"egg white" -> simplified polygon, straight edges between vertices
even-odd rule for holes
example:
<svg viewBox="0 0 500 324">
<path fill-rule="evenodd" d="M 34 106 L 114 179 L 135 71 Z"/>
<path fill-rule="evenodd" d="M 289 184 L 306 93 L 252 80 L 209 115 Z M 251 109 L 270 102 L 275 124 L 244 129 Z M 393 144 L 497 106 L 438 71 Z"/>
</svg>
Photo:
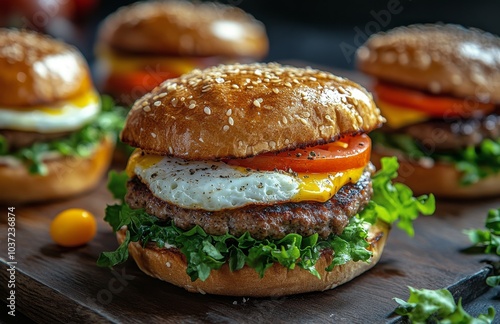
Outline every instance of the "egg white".
<svg viewBox="0 0 500 324">
<path fill-rule="evenodd" d="M 234 168 L 222 162 L 202 161 L 186 161 L 179 159 L 166 157 L 151 166 L 143 166 L 139 163 L 134 166 L 134 172 L 149 188 L 153 195 L 165 201 L 183 208 L 192 209 L 202 209 L 210 211 L 237 208 L 256 203 L 264 204 L 288 201 L 299 192 L 299 182 L 297 178 L 285 173 L 269 171 L 248 171 L 242 168 Z"/>
<path fill-rule="evenodd" d="M 96 117 L 100 110 L 100 105 L 97 95 L 95 100 L 91 100 L 88 104 L 83 107 L 78 106 L 70 101 L 59 103 L 57 107 L 53 108 L 36 109 L 27 111 L 17 110 L 7 107 L 0 107 L 0 129 L 9 129 L 23 131 L 29 131 L 43 133 L 49 133 L 71 131 L 79 129 Z"/>
</svg>

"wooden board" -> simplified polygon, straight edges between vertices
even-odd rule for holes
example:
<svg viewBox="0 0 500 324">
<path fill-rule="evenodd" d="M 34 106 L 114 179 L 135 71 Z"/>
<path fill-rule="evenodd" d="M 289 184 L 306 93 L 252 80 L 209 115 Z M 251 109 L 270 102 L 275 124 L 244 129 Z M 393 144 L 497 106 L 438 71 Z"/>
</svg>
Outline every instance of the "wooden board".
<svg viewBox="0 0 500 324">
<path fill-rule="evenodd" d="M 439 203 L 436 216 L 417 219 L 415 237 L 411 239 L 395 228 L 391 233 L 381 261 L 375 268 L 349 283 L 330 291 L 279 298 L 250 299 L 193 294 L 142 274 L 132 261 L 118 266 L 113 271 L 96 267 L 95 262 L 100 252 L 114 249 L 117 245 L 113 234 L 107 224 L 100 220 L 97 237 L 88 245 L 80 248 L 68 249 L 59 247 L 51 241 L 48 230 L 51 219 L 61 210 L 72 207 L 87 208 L 101 220 L 105 204 L 112 202 L 103 182 L 96 191 L 72 200 L 44 205 L 16 208 L 16 259 L 17 263 L 16 282 L 17 310 L 40 322 L 95 322 L 102 321 L 125 322 L 149 322 L 161 320 L 175 322 L 182 320 L 194 322 L 227 322 L 251 320 L 257 322 L 275 321 L 280 322 L 334 321 L 345 322 L 383 322 L 392 319 L 391 314 L 396 305 L 391 298 L 396 297 L 406 299 L 408 295 L 407 286 L 435 289 L 459 283 L 455 289 L 462 295 L 473 299 L 486 290 L 481 278 L 485 277 L 483 255 L 469 255 L 460 251 L 470 245 L 462 230 L 482 226 L 488 209 L 500 206 L 500 199 L 463 203 Z M 7 206 L 0 208 L 1 219 L 0 232 L 6 233 Z M 7 271 L 0 271 L 2 297 L 7 295 Z M 7 257 L 5 237 L 2 233 L 0 258 L 4 268 Z M 486 301 L 482 307 L 476 307 L 478 311 L 486 311 Z M 496 307 L 500 311 L 498 301 L 490 300 Z"/>
<path fill-rule="evenodd" d="M 127 323 L 146 322 L 212 322 L 216 323 L 243 322 L 303 323 L 309 322 L 381 323 L 400 320 L 391 313 L 397 305 L 391 298 L 408 299 L 408 286 L 435 289 L 449 286 L 456 295 L 463 296 L 473 314 L 484 312 L 491 303 L 500 314 L 499 301 L 491 298 L 496 294 L 483 283 L 490 267 L 481 262 L 486 256 L 466 254 L 461 250 L 471 245 L 462 230 L 472 228 L 483 227 L 487 210 L 500 207 L 500 199 L 464 202 L 439 202 L 436 216 L 419 218 L 415 224 L 416 235 L 412 240 L 396 228 L 391 232 L 381 262 L 367 273 L 334 290 L 279 298 L 240 298 L 193 294 L 143 274 L 131 260 L 113 270 L 96 267 L 95 262 L 100 252 L 114 250 L 118 245 L 108 225 L 102 221 L 105 206 L 112 201 L 103 181 L 95 191 L 67 201 L 23 207 L 16 205 L 16 311 L 38 322 L 97 322 L 120 322 Z M 98 235 L 89 245 L 74 249 L 60 248 L 52 242 L 49 235 L 50 220 L 60 211 L 74 207 L 89 209 L 99 220 Z M 2 206 L 0 212 L 0 260 L 5 270 L 7 259 L 7 206 Z M 0 289 L 4 303 L 7 297 L 8 272 L 1 270 L 0 275 Z M 1 315 L 5 317 L 5 308 Z"/>
</svg>

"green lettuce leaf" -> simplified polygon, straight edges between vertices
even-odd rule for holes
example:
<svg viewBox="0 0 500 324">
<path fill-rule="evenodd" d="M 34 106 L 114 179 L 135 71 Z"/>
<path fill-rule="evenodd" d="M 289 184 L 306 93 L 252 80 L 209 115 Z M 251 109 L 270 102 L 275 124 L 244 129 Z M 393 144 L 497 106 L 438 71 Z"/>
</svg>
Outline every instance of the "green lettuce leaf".
<svg viewBox="0 0 500 324">
<path fill-rule="evenodd" d="M 392 184 L 392 180 L 397 174 L 398 163 L 394 157 L 382 160 L 382 168 L 373 178 L 373 186 L 378 192 L 365 210 L 353 217 L 340 235 L 331 235 L 327 238 L 321 238 L 316 234 L 306 237 L 292 233 L 279 240 L 268 239 L 260 240 L 253 238 L 248 232 L 238 237 L 229 234 L 219 235 L 209 235 L 198 225 L 187 231 L 180 229 L 171 222 L 164 222 L 148 214 L 142 209 L 132 209 L 123 201 L 127 179 L 126 173 L 111 172 L 108 187 L 115 198 L 121 200 L 121 204 L 110 205 L 106 209 L 105 219 L 116 232 L 126 225 L 128 235 L 125 242 L 115 251 L 102 253 L 97 265 L 109 267 L 125 261 L 128 257 L 128 252 L 123 249 L 124 244 L 139 242 L 144 246 L 153 243 L 159 247 L 174 246 L 186 256 L 188 274 L 192 280 L 206 280 L 212 269 L 219 269 L 223 264 L 228 263 L 230 270 L 235 271 L 246 265 L 252 268 L 262 277 L 275 262 L 289 269 L 294 269 L 297 265 L 317 277 L 321 277 L 315 266 L 324 249 L 335 251 L 331 263 L 326 269 L 330 271 L 336 266 L 352 261 L 369 262 L 372 253 L 367 249 L 369 245 L 366 241 L 368 227 L 379 219 L 390 224 L 399 220 L 398 226 L 413 235 L 412 222 L 420 212 L 428 215 L 435 210 L 433 196 L 414 198 L 407 187 Z"/>
<path fill-rule="evenodd" d="M 418 144 L 407 134 L 387 133 L 376 131 L 369 134 L 374 143 L 399 150 L 412 159 L 417 159 L 429 157 L 435 160 L 454 164 L 458 170 L 462 172 L 461 185 L 470 185 L 490 176 L 500 173 L 500 139 L 495 140 L 485 139 L 476 147 L 471 146 L 466 148 L 451 152 L 430 152 Z"/>
<path fill-rule="evenodd" d="M 470 315 L 463 309 L 461 299 L 456 303 L 450 291 L 446 289 L 433 290 L 423 289 L 417 289 L 410 287 L 410 296 L 407 302 L 395 297 L 394 299 L 399 305 L 395 311 L 398 315 L 407 316 L 411 323 L 417 324 L 434 323 L 469 323 L 473 324 L 486 323 L 492 323 L 495 317 L 495 309 L 490 306 L 487 314 L 482 314 L 475 318 Z"/>
<path fill-rule="evenodd" d="M 500 256 L 500 208 L 489 210 L 485 223 L 485 229 L 477 229 L 465 230 L 464 233 L 468 236 L 474 247 L 479 249 L 480 252 Z M 489 286 L 496 286 L 500 285 L 500 276 L 496 275 L 488 277 L 486 281 Z M 499 265 L 494 263 L 494 270 L 497 275 L 500 270 Z"/>
<path fill-rule="evenodd" d="M 423 195 L 419 197 L 413 197 L 413 192 L 406 185 L 399 183 L 393 183 L 393 179 L 397 177 L 397 171 L 399 167 L 396 157 L 381 158 L 381 168 L 372 178 L 373 194 L 372 199 L 368 206 L 360 213 L 361 218 L 373 224 L 377 218 L 389 224 L 397 222 L 397 226 L 404 231 L 410 236 L 414 236 L 413 221 L 417 218 L 419 214 L 430 215 L 434 213 L 435 209 L 435 199 L 433 195 Z"/>
<path fill-rule="evenodd" d="M 0 136 L 0 156 L 4 155 L 9 155 L 19 159 L 26 165 L 30 173 L 43 175 L 47 173 L 47 169 L 42 160 L 43 154 L 50 152 L 56 152 L 64 156 L 68 156 L 87 157 L 91 155 L 97 143 L 107 136 L 111 136 L 116 139 L 124 125 L 125 119 L 127 112 L 125 108 L 116 106 L 111 98 L 107 96 L 101 96 L 101 111 L 96 117 L 94 121 L 86 125 L 77 131 L 72 133 L 66 137 L 46 142 L 41 142 L 35 143 L 31 146 L 14 151 L 8 150 L 8 145 L 4 137 Z"/>
</svg>

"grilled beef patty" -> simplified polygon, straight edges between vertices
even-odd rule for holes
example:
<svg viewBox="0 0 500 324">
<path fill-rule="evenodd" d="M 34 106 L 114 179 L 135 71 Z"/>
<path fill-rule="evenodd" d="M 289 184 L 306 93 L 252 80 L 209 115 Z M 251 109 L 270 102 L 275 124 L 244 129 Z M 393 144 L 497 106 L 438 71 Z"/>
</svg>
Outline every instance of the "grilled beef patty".
<svg viewBox="0 0 500 324">
<path fill-rule="evenodd" d="M 217 211 L 212 211 L 185 209 L 162 200 L 153 195 L 147 186 L 137 177 L 132 178 L 127 185 L 128 192 L 125 198 L 128 205 L 134 209 L 144 208 L 148 213 L 164 220 L 172 220 L 177 227 L 187 230 L 197 225 L 201 226 L 209 235 L 221 235 L 228 232 L 238 237 L 248 231 L 256 239 L 272 238 L 279 239 L 290 233 L 297 233 L 304 236 L 309 236 L 317 232 L 321 238 L 325 238 L 332 234 L 341 234 L 351 218 L 364 208 L 371 199 L 372 194 L 371 173 L 375 170 L 371 164 L 365 170 L 359 181 L 355 184 L 350 183 L 343 186 L 331 199 L 324 203 L 316 202 L 287 203 L 272 205 L 252 205 L 240 208 Z"/>
<path fill-rule="evenodd" d="M 69 132 L 47 133 L 43 133 L 24 131 L 0 129 L 0 136 L 3 136 L 6 140 L 8 147 L 9 151 L 12 152 L 22 148 L 29 147 L 35 143 L 42 142 L 47 142 L 56 139 L 62 138 L 69 135 L 71 133 Z"/>
<path fill-rule="evenodd" d="M 491 114 L 479 119 L 458 119 L 450 121 L 438 120 L 427 121 L 405 127 L 402 131 L 421 143 L 425 147 L 431 148 L 437 151 L 445 151 L 454 150 L 471 146 L 477 146 L 485 139 L 491 139 L 495 140 L 500 138 L 500 114 Z"/>
</svg>

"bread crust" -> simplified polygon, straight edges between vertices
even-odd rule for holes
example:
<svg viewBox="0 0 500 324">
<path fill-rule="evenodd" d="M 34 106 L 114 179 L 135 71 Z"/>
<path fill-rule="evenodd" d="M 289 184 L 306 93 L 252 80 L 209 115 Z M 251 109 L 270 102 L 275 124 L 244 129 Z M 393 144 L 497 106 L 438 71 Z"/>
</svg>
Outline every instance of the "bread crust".
<svg viewBox="0 0 500 324">
<path fill-rule="evenodd" d="M 264 25 L 239 8 L 215 3 L 193 3 L 186 1 L 152 1 L 150 2 L 141 2 L 121 8 L 116 12 L 107 17 L 99 28 L 98 39 L 98 49 L 108 47 L 116 51 L 132 54 L 141 54 L 195 56 L 215 56 L 246 57 L 258 59 L 263 58 L 268 52 L 268 41 Z"/>
<path fill-rule="evenodd" d="M 78 50 L 71 46 L 51 38 L 34 32 L 0 28 L 0 87 L 2 95 L 0 97 L 0 105 L 4 107 L 18 107 L 29 110 L 31 106 L 51 104 L 59 101 L 66 100 L 90 91 L 92 87 L 90 72 L 87 63 Z"/>
<path fill-rule="evenodd" d="M 271 151 L 278 151 L 331 142 L 345 135 L 368 132 L 378 127 L 385 121 L 369 93 L 358 84 L 322 71 L 284 66 L 274 63 L 264 64 L 221 65 L 203 70 L 195 70 L 176 79 L 167 80 L 134 104 L 121 135 L 122 141 L 150 153 L 173 156 L 191 160 L 204 160 L 234 157 L 240 158 Z"/>
<path fill-rule="evenodd" d="M 459 199 L 477 199 L 500 196 L 500 173 L 481 180 L 471 185 L 464 186 L 460 184 L 462 174 L 455 168 L 453 164 L 440 162 L 435 162 L 433 166 L 427 167 L 410 160 L 401 154 L 398 159 L 400 165 L 398 175 L 395 181 L 405 184 L 411 188 L 416 196 L 432 193 L 438 198 Z M 380 158 L 389 155 L 374 146 L 371 158 L 374 165 L 380 169 Z"/>
<path fill-rule="evenodd" d="M 414 25 L 396 28 L 384 33 L 379 33 L 371 36 L 365 44 L 357 50 L 357 65 L 360 70 L 379 79 L 437 94 L 445 94 L 485 102 L 500 103 L 500 38 L 491 34 L 475 29 L 469 29 L 456 25 L 430 24 L 426 25 Z"/>
<path fill-rule="evenodd" d="M 19 204 L 48 201 L 50 200 L 66 198 L 89 190 L 97 185 L 108 168 L 112 157 L 114 146 L 114 141 L 110 138 L 105 138 L 102 142 L 97 145 L 92 155 L 85 158 L 71 156 L 58 158 L 45 161 L 48 170 L 48 174 L 43 176 L 30 174 L 26 167 L 21 164 L 13 166 L 11 165 L 0 164 L 0 204 Z"/>
<path fill-rule="evenodd" d="M 177 249 L 161 249 L 151 246 L 144 248 L 140 243 L 134 242 L 129 244 L 129 252 L 132 256 L 141 270 L 149 275 L 181 287 L 191 292 L 215 294 L 220 295 L 254 297 L 275 297 L 308 292 L 328 290 L 347 282 L 371 268 L 379 261 L 390 227 L 385 223 L 379 222 L 370 228 L 368 240 L 370 242 L 373 255 L 369 263 L 351 261 L 343 265 L 334 267 L 332 271 L 328 272 L 324 270 L 330 263 L 332 255 L 325 252 L 317 262 L 316 267 L 322 278 L 318 279 L 307 271 L 299 267 L 289 270 L 279 264 L 275 264 L 266 271 L 264 277 L 260 278 L 255 270 L 247 266 L 239 270 L 231 272 L 228 265 L 224 264 L 219 270 L 212 270 L 209 277 L 205 281 L 197 280 L 192 282 L 186 271 L 187 266 L 185 258 Z M 121 245 L 125 237 L 125 228 L 117 232 L 117 238 Z"/>
</svg>

